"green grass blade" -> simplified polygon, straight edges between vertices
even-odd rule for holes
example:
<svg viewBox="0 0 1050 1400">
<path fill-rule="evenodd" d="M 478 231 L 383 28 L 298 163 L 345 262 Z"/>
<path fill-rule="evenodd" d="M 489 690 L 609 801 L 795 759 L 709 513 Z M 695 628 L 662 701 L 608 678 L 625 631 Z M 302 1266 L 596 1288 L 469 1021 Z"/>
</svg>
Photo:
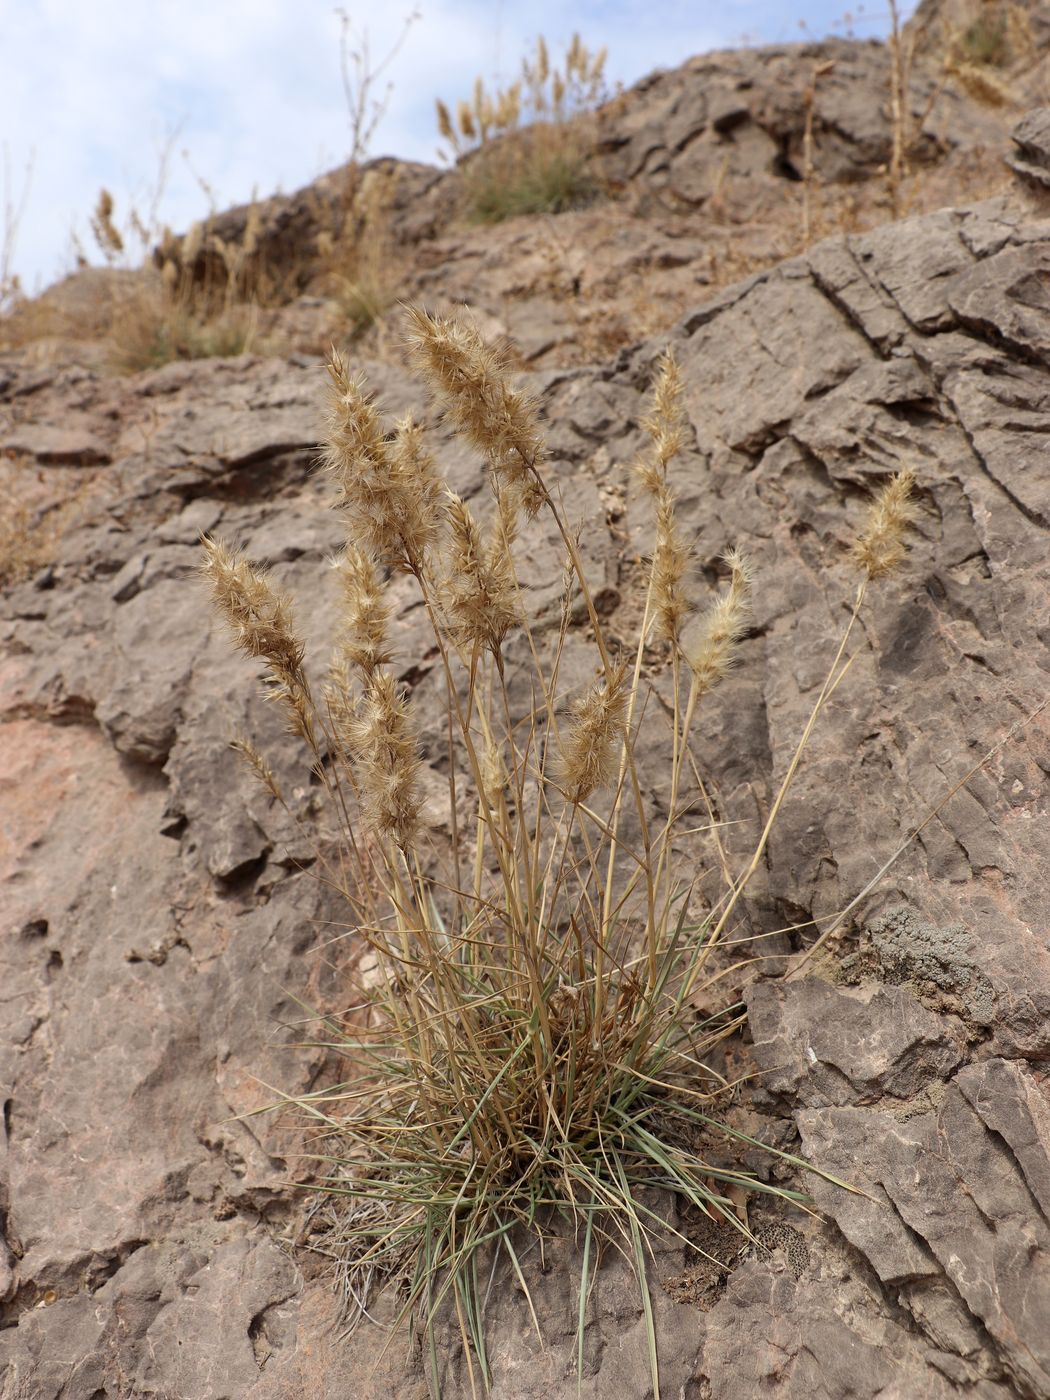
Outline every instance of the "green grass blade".
<svg viewBox="0 0 1050 1400">
<path fill-rule="evenodd" d="M 588 1212 L 586 1221 L 581 1266 L 580 1291 L 578 1311 L 577 1342 L 577 1395 L 581 1396 L 582 1390 L 586 1308 L 590 1286 L 591 1274 L 591 1255 L 593 1240 L 595 1214 L 592 1210 Z"/>
<path fill-rule="evenodd" d="M 657 1340 L 651 1299 L 647 1277 L 645 1252 L 641 1228 L 635 1208 L 633 1197 L 619 1153 L 613 1152 L 610 1156 L 611 1163 L 620 1183 L 632 1241 L 636 1271 L 645 1319 L 651 1376 L 653 1385 L 654 1400 L 661 1400 Z"/>
</svg>

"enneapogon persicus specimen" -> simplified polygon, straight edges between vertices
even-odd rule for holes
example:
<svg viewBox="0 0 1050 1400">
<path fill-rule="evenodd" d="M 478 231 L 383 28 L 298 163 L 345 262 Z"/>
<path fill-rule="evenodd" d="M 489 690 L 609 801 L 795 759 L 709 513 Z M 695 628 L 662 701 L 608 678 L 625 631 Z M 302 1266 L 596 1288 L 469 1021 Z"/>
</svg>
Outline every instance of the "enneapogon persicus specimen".
<svg viewBox="0 0 1050 1400">
<path fill-rule="evenodd" d="M 334 564 L 341 620 L 324 682 L 315 692 L 286 595 L 220 540 L 206 540 L 204 568 L 214 602 L 243 651 L 264 664 L 269 688 L 304 746 L 339 833 L 334 851 L 319 843 L 317 867 L 344 898 L 348 934 L 369 951 L 352 989 L 353 1016 L 326 1018 L 325 1042 L 353 1064 L 345 1083 L 295 1101 L 318 1129 L 315 1172 L 330 1199 L 328 1252 L 340 1259 L 353 1305 L 363 1314 L 375 1289 L 390 1287 L 428 1335 L 435 1386 L 438 1335 L 459 1328 L 465 1365 L 479 1394 L 492 1378 L 484 1309 L 492 1269 L 508 1269 L 538 1330 L 527 1249 L 563 1218 L 579 1243 L 579 1367 L 588 1295 L 604 1242 L 624 1250 L 637 1271 L 654 1391 L 659 1394 L 658 1346 L 645 1271 L 651 1239 L 670 1227 L 647 1189 L 657 1185 L 745 1236 L 740 1192 L 802 1199 L 802 1186 L 779 1184 L 740 1165 L 741 1138 L 719 1114 L 729 1091 L 709 1056 L 740 1024 L 739 995 L 749 964 L 723 947 L 820 712 L 849 667 L 848 641 L 868 585 L 899 564 L 915 509 L 909 470 L 882 488 L 851 554 L 862 575 L 845 634 L 765 824 L 737 870 L 725 854 L 692 743 L 698 718 L 746 647 L 760 572 L 727 540 L 724 588 L 703 600 L 667 468 L 692 438 L 673 354 L 659 359 L 636 477 L 654 523 L 631 643 L 617 642 L 595 604 L 578 532 L 555 486 L 537 405 L 471 323 L 408 311 L 411 351 L 450 428 L 483 460 L 488 491 L 468 503 L 450 489 L 415 420 L 388 426 L 363 383 L 333 354 L 324 462 L 347 539 Z M 429 632 L 426 657 L 405 655 L 389 582 L 416 590 Z M 562 595 L 552 603 L 535 571 L 536 541 L 562 555 Z M 665 768 L 640 772 L 639 739 L 667 714 Z M 249 739 L 239 749 L 271 795 L 285 802 L 278 780 Z M 425 765 L 447 780 L 445 812 L 427 816 L 423 799 L 440 806 Z M 725 886 L 716 893 L 696 875 L 706 849 Z M 411 668 L 425 701 L 400 680 Z"/>
</svg>

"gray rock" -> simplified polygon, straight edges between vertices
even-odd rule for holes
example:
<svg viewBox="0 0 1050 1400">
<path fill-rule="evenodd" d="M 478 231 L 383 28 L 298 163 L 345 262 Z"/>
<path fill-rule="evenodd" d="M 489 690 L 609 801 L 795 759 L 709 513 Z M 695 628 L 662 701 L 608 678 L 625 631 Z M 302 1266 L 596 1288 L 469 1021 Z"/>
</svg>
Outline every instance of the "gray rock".
<svg viewBox="0 0 1050 1400">
<path fill-rule="evenodd" d="M 947 1078 L 963 1059 L 961 1037 L 949 1021 L 928 1011 L 906 989 L 871 986 L 857 990 L 836 988 L 815 979 L 789 983 L 764 981 L 753 984 L 746 1001 L 756 1060 L 764 1073 L 762 1084 L 771 1092 L 786 1093 L 805 1107 L 876 1102 L 884 1098 L 909 1099 Z"/>
<path fill-rule="evenodd" d="M 1007 162 L 1015 172 L 1041 186 L 1050 187 L 1050 109 L 1042 106 L 1027 113 L 1012 131 L 1012 138 L 1018 150 Z"/>
<path fill-rule="evenodd" d="M 1042 1104 L 1037 1119 L 1032 1116 L 1033 1081 L 1016 1067 L 994 1060 L 965 1068 L 948 1088 L 938 1109 L 901 1122 L 891 1115 L 853 1108 L 805 1110 L 798 1115 L 806 1154 L 826 1170 L 842 1172 L 872 1199 L 866 1200 L 817 1182 L 814 1193 L 853 1245 L 865 1255 L 885 1282 L 896 1285 L 942 1272 L 969 1314 L 988 1333 L 1001 1363 L 1024 1395 L 1042 1396 L 1050 1385 L 1050 1359 L 1043 1320 L 1050 1302 L 1050 1223 L 1034 1205 L 1029 1173 L 1043 1186 L 1047 1162 L 1046 1107 Z M 974 1106 L 993 1092 L 1002 1096 L 992 1120 L 1006 1126 L 1026 1153 L 1026 1166 L 996 1127 L 990 1130 Z"/>
</svg>

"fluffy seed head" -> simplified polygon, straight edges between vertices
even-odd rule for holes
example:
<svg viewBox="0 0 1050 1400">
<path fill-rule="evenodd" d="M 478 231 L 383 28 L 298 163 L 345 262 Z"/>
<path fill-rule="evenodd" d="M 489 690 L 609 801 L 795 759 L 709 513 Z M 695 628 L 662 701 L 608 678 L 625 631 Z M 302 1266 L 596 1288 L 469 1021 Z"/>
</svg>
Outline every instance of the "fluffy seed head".
<svg viewBox="0 0 1050 1400">
<path fill-rule="evenodd" d="M 444 517 L 445 505 L 444 481 L 431 454 L 425 448 L 422 429 L 409 414 L 396 423 L 391 453 L 397 501 L 401 513 L 400 530 L 405 554 L 421 564 L 438 537 Z"/>
<path fill-rule="evenodd" d="M 508 510 L 501 510 L 489 540 L 483 541 L 479 527 L 468 506 L 459 497 L 449 492 L 450 545 L 444 604 L 454 632 L 462 644 L 483 646 L 498 658 L 503 641 L 509 632 L 522 623 L 523 618 L 511 562 L 514 525 Z"/>
<path fill-rule="evenodd" d="M 619 745 L 625 728 L 628 696 L 625 681 L 626 668 L 621 663 L 612 673 L 597 680 L 586 694 L 573 703 L 557 767 L 557 776 L 571 802 L 580 803 L 615 776 Z"/>
<path fill-rule="evenodd" d="M 520 84 L 516 83 L 499 94 L 494 117 L 494 126 L 501 132 L 509 132 L 516 128 L 520 119 L 521 105 L 521 91 Z"/>
<path fill-rule="evenodd" d="M 349 739 L 367 815 L 378 833 L 391 837 L 403 848 L 408 847 L 418 824 L 420 805 L 420 777 L 421 761 L 408 705 L 390 672 L 378 670 L 369 677 L 362 700 L 349 724 Z"/>
<path fill-rule="evenodd" d="M 461 100 L 458 105 L 457 116 L 460 131 L 465 139 L 472 142 L 477 139 L 477 132 L 471 107 L 466 101 Z"/>
<path fill-rule="evenodd" d="M 387 633 L 389 610 L 384 598 L 382 584 L 373 557 L 352 546 L 347 546 L 342 555 L 333 562 L 341 583 L 342 593 L 341 633 L 335 660 L 338 666 L 357 669 L 366 677 L 390 660 Z"/>
<path fill-rule="evenodd" d="M 682 650 L 694 676 L 698 695 L 703 695 L 728 673 L 735 662 L 738 645 L 746 630 L 751 617 L 751 593 L 752 575 L 749 563 L 737 550 L 729 550 L 724 558 L 730 570 L 729 586 L 702 618 L 697 636 Z"/>
<path fill-rule="evenodd" d="M 285 799 L 275 775 L 255 745 L 244 737 L 231 742 L 230 747 L 240 754 L 258 780 L 275 799 L 283 805 Z"/>
<path fill-rule="evenodd" d="M 182 239 L 180 253 L 182 262 L 185 267 L 191 267 L 199 255 L 203 245 L 205 232 L 203 223 L 197 221 L 191 225 L 187 233 Z"/>
<path fill-rule="evenodd" d="M 205 537 L 202 542 L 205 553 L 202 570 L 210 585 L 214 603 L 232 628 L 238 646 L 250 656 L 276 662 L 289 668 L 301 664 L 302 648 L 293 633 L 289 600 L 277 589 L 242 555 L 235 555 L 222 540 Z"/>
<path fill-rule="evenodd" d="M 449 421 L 474 448 L 486 456 L 498 485 L 518 492 L 525 514 L 531 517 L 547 497 L 535 471 L 545 455 L 534 400 L 509 384 L 506 354 L 484 343 L 475 325 L 445 317 L 434 317 L 419 308 L 408 308 L 409 346 L 428 383 L 443 399 Z"/>
<path fill-rule="evenodd" d="M 652 440 L 652 447 L 635 466 L 635 471 L 644 489 L 654 498 L 656 509 L 656 534 L 652 564 L 652 583 L 654 607 L 654 636 L 678 645 L 682 628 L 690 609 L 683 585 L 688 572 L 689 552 L 677 525 L 674 498 L 667 480 L 667 465 L 682 445 L 684 415 L 681 405 L 682 385 L 680 373 L 672 351 L 667 348 L 660 358 L 648 410 L 641 421 Z"/>
<path fill-rule="evenodd" d="M 286 704 L 293 731 L 312 742 L 312 700 L 303 668 L 304 646 L 295 634 L 289 599 L 243 556 L 234 555 L 223 541 L 205 537 L 202 541 L 205 556 L 201 569 L 210 587 L 213 602 L 232 630 L 237 644 L 248 656 L 266 661 L 268 676 L 268 695 Z"/>
<path fill-rule="evenodd" d="M 92 232 L 101 251 L 110 259 L 124 251 L 123 239 L 113 220 L 115 205 L 111 193 L 102 187 L 91 221 Z"/>
<path fill-rule="evenodd" d="M 689 552 L 676 522 L 674 499 L 666 483 L 661 483 L 656 493 L 657 507 L 657 526 L 652 568 L 654 613 L 655 620 L 654 635 L 677 645 L 680 641 L 682 628 L 691 609 L 683 585 L 688 571 Z"/>
<path fill-rule="evenodd" d="M 585 76 L 587 65 L 587 52 L 578 32 L 574 32 L 566 55 L 565 64 L 566 70 L 569 74 L 581 76 Z"/>
<path fill-rule="evenodd" d="M 347 530 L 353 543 L 390 568 L 414 571 L 422 566 L 424 556 L 440 527 L 435 508 L 440 497 L 440 486 L 432 459 L 423 450 L 418 430 L 408 418 L 398 425 L 393 442 L 389 444 L 378 412 L 359 379 L 350 375 L 346 361 L 334 351 L 328 365 L 331 383 L 323 464 L 336 484 Z"/>
<path fill-rule="evenodd" d="M 447 106 L 441 99 L 436 99 L 436 109 L 438 130 L 443 139 L 447 141 L 454 151 L 458 146 L 456 134 L 451 115 Z"/>
<path fill-rule="evenodd" d="M 672 350 L 668 347 L 659 359 L 649 408 L 642 420 L 642 425 L 652 438 L 654 462 L 643 463 L 638 470 L 644 485 L 653 491 L 657 481 L 665 476 L 668 463 L 681 448 L 684 428 L 684 413 L 681 402 L 682 394 L 681 374 Z"/>
<path fill-rule="evenodd" d="M 913 469 L 907 465 L 877 493 L 869 509 L 865 525 L 851 548 L 851 558 L 870 580 L 876 580 L 891 572 L 905 557 L 906 551 L 904 540 L 905 530 L 917 519 L 918 509 L 912 494 L 916 479 Z"/>
<path fill-rule="evenodd" d="M 537 41 L 536 70 L 536 79 L 540 85 L 545 84 L 550 73 L 549 52 L 544 38 L 541 34 Z"/>
</svg>

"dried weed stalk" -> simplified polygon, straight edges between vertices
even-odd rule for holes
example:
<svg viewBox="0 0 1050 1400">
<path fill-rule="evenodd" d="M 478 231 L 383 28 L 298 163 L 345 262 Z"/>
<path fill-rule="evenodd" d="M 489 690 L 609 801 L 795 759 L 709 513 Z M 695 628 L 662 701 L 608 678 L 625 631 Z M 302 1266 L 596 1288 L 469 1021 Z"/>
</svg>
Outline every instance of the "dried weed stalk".
<svg viewBox="0 0 1050 1400">
<path fill-rule="evenodd" d="M 480 1261 L 501 1254 L 525 1288 L 519 1253 L 557 1211 L 573 1221 L 580 1239 L 579 1341 L 600 1243 L 611 1242 L 634 1262 L 648 1322 L 653 1391 L 660 1394 L 655 1335 L 645 1279 L 649 1239 L 664 1227 L 642 1189 L 660 1186 L 747 1235 L 737 1211 L 740 1190 L 802 1197 L 737 1166 L 732 1133 L 718 1117 L 728 1086 L 707 1060 L 738 1022 L 741 969 L 720 955 L 816 720 L 849 665 L 846 647 L 868 585 L 898 563 L 913 510 L 909 472 L 882 490 L 853 552 L 862 577 L 846 632 L 753 854 L 711 906 L 676 856 L 702 789 L 690 742 L 697 715 L 739 654 L 749 625 L 752 571 L 739 551 L 726 553 L 728 585 L 705 609 L 694 606 L 692 557 L 678 524 L 668 468 L 686 435 L 679 370 L 670 352 L 660 360 L 646 426 L 651 446 L 636 471 L 656 517 L 642 620 L 631 651 L 617 655 L 594 605 L 578 542 L 545 475 L 545 446 L 535 403 L 509 380 L 506 366 L 470 325 L 408 312 L 413 358 L 456 432 L 488 462 L 491 509 L 478 515 L 446 487 L 414 423 L 387 427 L 361 382 L 333 355 L 325 461 L 347 537 L 338 569 L 343 620 L 319 702 L 311 688 L 288 600 L 273 584 L 219 541 L 207 541 L 204 567 L 215 603 L 242 650 L 265 663 L 269 692 L 284 709 L 342 826 L 345 861 L 330 873 L 347 898 L 353 932 L 371 951 L 351 1019 L 328 1019 L 323 1041 L 351 1063 L 346 1083 L 294 1100 L 317 1126 L 316 1163 L 335 1213 L 349 1296 L 360 1311 L 383 1280 L 400 1283 L 404 1315 L 418 1314 L 433 1345 L 436 1325 L 455 1314 L 478 1391 L 490 1381 Z M 412 701 L 398 682 L 384 579 L 411 576 L 428 617 L 448 705 L 447 748 L 450 848 L 431 838 L 423 820 L 420 748 Z M 673 695 L 668 752 L 670 799 L 658 815 L 646 801 L 635 760 L 649 695 L 647 660 L 656 646 L 668 656 Z M 561 625 L 537 628 L 526 598 L 530 532 L 546 524 L 565 555 Z M 559 680 L 566 654 L 593 648 L 592 680 L 566 695 Z M 250 743 L 241 752 L 270 793 L 281 796 L 274 776 Z M 590 625 L 570 637 L 577 596 Z"/>
<path fill-rule="evenodd" d="M 367 162 L 376 132 L 387 111 L 394 86 L 389 79 L 379 92 L 379 84 L 395 62 L 421 13 L 416 9 L 407 15 L 394 42 L 380 60 L 373 58 L 368 30 L 363 27 L 355 36 L 353 20 L 345 9 L 338 8 L 340 69 L 350 136 L 350 152 L 340 176 L 336 207 L 326 209 L 321 198 L 314 213 L 320 229 L 316 243 L 322 269 L 341 308 L 350 340 L 364 334 L 395 303 L 404 275 L 390 230 L 397 175 L 395 162 Z"/>
</svg>

